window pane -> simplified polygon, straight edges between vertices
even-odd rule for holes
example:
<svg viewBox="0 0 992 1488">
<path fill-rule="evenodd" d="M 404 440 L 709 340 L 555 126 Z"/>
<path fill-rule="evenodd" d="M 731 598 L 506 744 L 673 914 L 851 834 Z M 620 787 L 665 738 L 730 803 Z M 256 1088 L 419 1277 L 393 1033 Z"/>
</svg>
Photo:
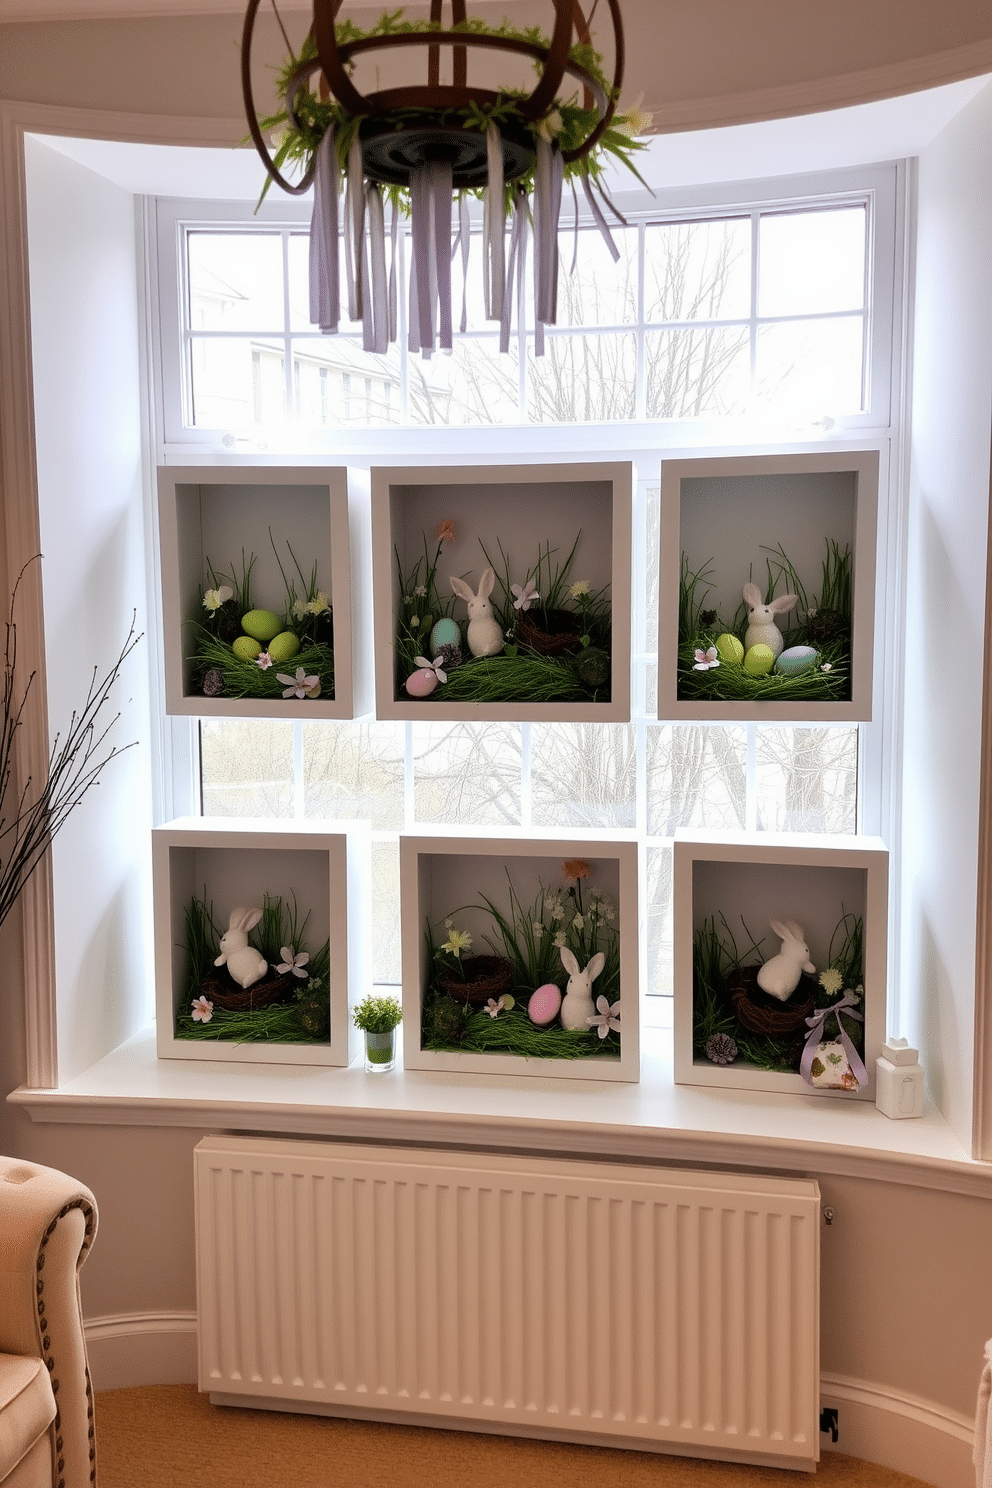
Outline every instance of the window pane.
<svg viewBox="0 0 992 1488">
<path fill-rule="evenodd" d="M 635 825 L 636 768 L 633 724 L 533 724 L 531 730 L 532 815 L 535 826 L 591 827 L 630 827 Z"/>
<path fill-rule="evenodd" d="M 369 820 L 374 830 L 400 830 L 404 824 L 404 745 L 403 724 L 388 722 L 362 724 L 323 722 L 303 723 L 303 767 L 305 787 L 305 812 L 308 817 Z"/>
<path fill-rule="evenodd" d="M 576 237 L 575 231 L 562 231 L 559 236 L 559 266 L 557 320 L 559 326 L 618 325 L 635 321 L 637 314 L 637 275 L 638 229 L 611 228 L 611 234 L 620 252 L 620 260 L 615 263 L 598 229 L 581 229 Z M 533 316 L 528 309 L 528 325 Z"/>
<path fill-rule="evenodd" d="M 528 384 L 527 402 L 529 419 L 537 424 L 626 421 L 635 415 L 636 340 L 633 334 L 605 334 L 598 335 L 547 335 L 545 357 L 536 357 L 529 337 L 527 366 Z"/>
<path fill-rule="evenodd" d="M 399 349 L 394 346 L 389 353 L 381 356 L 365 353 L 359 343 L 344 337 L 328 336 L 312 339 L 294 339 L 292 344 L 294 412 L 301 426 L 308 428 L 337 427 L 378 427 L 399 424 L 401 416 L 401 378 Z"/>
<path fill-rule="evenodd" d="M 837 210 L 762 215 L 759 230 L 759 316 L 805 315 L 862 309 L 864 304 L 866 229 L 866 211 L 864 206 Z"/>
<path fill-rule="evenodd" d="M 414 425 L 488 425 L 520 423 L 518 362 L 514 342 L 508 355 L 499 355 L 497 338 L 456 338 L 452 354 L 436 354 L 426 361 L 420 355 L 410 355 L 408 367 L 409 387 L 409 422 Z"/>
<path fill-rule="evenodd" d="M 671 837 L 678 827 L 697 827 L 730 830 L 743 829 L 745 824 L 746 730 L 743 726 L 666 725 L 647 729 L 648 833 L 653 836 Z"/>
<path fill-rule="evenodd" d="M 309 308 L 309 233 L 295 233 L 290 236 L 288 246 L 289 304 L 290 329 L 297 333 L 306 333 L 311 327 Z M 353 322 L 348 315 L 348 302 L 344 269 L 344 255 L 342 246 L 339 261 L 341 267 L 340 304 L 340 329 L 345 332 L 361 332 L 361 321 Z"/>
<path fill-rule="evenodd" d="M 648 847 L 646 854 L 647 881 L 644 896 L 647 927 L 647 996 L 672 997 L 673 990 L 672 850 L 669 845 Z"/>
<path fill-rule="evenodd" d="M 209 340 L 193 338 L 190 348 L 193 424 L 200 428 L 238 429 L 283 423 L 284 417 L 284 362 L 281 343 L 266 343 L 248 338 Z"/>
<path fill-rule="evenodd" d="M 191 330 L 258 331 L 282 331 L 284 323 L 282 241 L 280 236 L 255 232 L 249 234 L 192 232 L 188 234 L 189 274 L 189 313 Z"/>
<path fill-rule="evenodd" d="M 649 224 L 645 231 L 645 319 L 649 321 L 679 321 L 701 319 L 746 319 L 750 316 L 751 248 L 751 227 L 749 218 L 688 223 Z"/>
<path fill-rule="evenodd" d="M 705 329 L 645 333 L 645 412 L 648 419 L 673 419 L 715 417 L 743 411 L 750 396 L 750 367 L 747 328 Z"/>
<path fill-rule="evenodd" d="M 778 413 L 805 418 L 826 414 L 835 416 L 857 412 L 862 409 L 863 343 L 863 319 L 858 316 L 824 321 L 800 321 L 761 327 L 758 332 L 755 395 L 758 403 L 772 406 Z"/>
<path fill-rule="evenodd" d="M 496 723 L 464 724 L 416 723 L 412 724 L 415 807 L 416 821 L 434 823 L 475 823 L 487 825 L 519 825 L 521 821 L 521 746 L 519 725 Z"/>
<path fill-rule="evenodd" d="M 757 731 L 757 826 L 763 830 L 782 831 L 854 833 L 857 829 L 858 730 L 856 725 L 841 727 L 759 727 Z"/>
<path fill-rule="evenodd" d="M 389 841 L 372 841 L 372 911 L 375 933 L 372 938 L 372 976 L 375 983 L 400 984 L 402 979 L 401 964 L 399 844 L 396 839 Z"/>
<path fill-rule="evenodd" d="M 203 810 L 206 815 L 245 817 L 288 817 L 293 815 L 294 775 L 293 723 L 271 720 L 203 720 L 200 725 Z"/>
</svg>

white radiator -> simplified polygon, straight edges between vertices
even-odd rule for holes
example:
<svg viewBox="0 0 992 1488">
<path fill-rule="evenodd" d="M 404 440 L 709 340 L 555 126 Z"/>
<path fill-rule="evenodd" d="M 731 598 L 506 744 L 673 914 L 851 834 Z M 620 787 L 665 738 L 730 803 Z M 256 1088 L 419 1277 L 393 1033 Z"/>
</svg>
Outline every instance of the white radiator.
<svg viewBox="0 0 992 1488">
<path fill-rule="evenodd" d="M 489 1155 L 437 1153 L 294 1140 L 209 1136 L 195 1149 L 200 1388 L 217 1401 L 597 1442 L 811 1470 L 819 1457 L 818 1406 L 819 1193 L 815 1181 Z"/>
</svg>

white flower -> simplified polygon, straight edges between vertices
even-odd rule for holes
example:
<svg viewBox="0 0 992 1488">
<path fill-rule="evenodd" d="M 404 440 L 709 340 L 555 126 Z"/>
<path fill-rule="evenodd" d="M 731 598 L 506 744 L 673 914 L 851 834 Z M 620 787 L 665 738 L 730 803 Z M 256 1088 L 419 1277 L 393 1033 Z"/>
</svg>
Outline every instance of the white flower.
<svg viewBox="0 0 992 1488">
<path fill-rule="evenodd" d="M 268 670 L 273 664 L 272 659 L 267 651 L 262 651 L 256 658 L 256 665 L 262 670 Z"/>
<path fill-rule="evenodd" d="M 615 114 L 612 123 L 612 128 L 618 132 L 633 138 L 643 135 L 650 129 L 653 121 L 653 114 L 643 109 L 643 91 L 631 106 L 621 114 Z"/>
<path fill-rule="evenodd" d="M 544 927 L 541 921 L 532 921 L 532 932 L 535 939 L 540 939 L 544 932 Z"/>
<path fill-rule="evenodd" d="M 432 661 L 422 656 L 415 657 L 415 664 L 425 670 L 433 671 L 439 682 L 444 683 L 447 681 L 447 674 L 443 669 L 443 657 L 439 655 Z"/>
<path fill-rule="evenodd" d="M 415 588 L 414 593 L 415 597 L 426 597 L 426 588 L 424 585 L 420 585 Z"/>
<path fill-rule="evenodd" d="M 616 1001 L 611 1005 L 605 995 L 601 995 L 597 998 L 596 1005 L 599 1015 L 587 1018 L 586 1022 L 591 1027 L 597 1028 L 600 1039 L 606 1038 L 610 1030 L 620 1031 L 620 1000 Z"/>
<path fill-rule="evenodd" d="M 204 996 L 202 995 L 192 1002 L 192 1017 L 194 1021 L 199 1021 L 206 1023 L 211 1020 L 213 1011 L 214 1004 Z"/>
<path fill-rule="evenodd" d="M 215 611 L 233 597 L 233 590 L 230 586 L 224 585 L 216 589 L 208 589 L 205 593 L 203 599 L 203 605 L 210 612 Z"/>
<path fill-rule="evenodd" d="M 272 148 L 276 153 L 280 149 L 290 132 L 290 124 L 287 122 L 270 132 L 269 139 Z"/>
<path fill-rule="evenodd" d="M 553 921 L 557 921 L 564 918 L 564 908 L 560 898 L 556 898 L 548 904 L 549 913 Z"/>
<path fill-rule="evenodd" d="M 585 922 L 584 916 L 581 914 L 576 914 L 573 919 L 572 924 L 573 928 L 579 930 L 583 929 Z"/>
<path fill-rule="evenodd" d="M 565 932 L 562 929 L 555 934 L 553 945 L 557 948 L 560 949 L 564 947 L 566 942 L 565 937 Z"/>
<path fill-rule="evenodd" d="M 488 1013 L 491 1018 L 495 1019 L 504 1006 L 504 999 L 502 996 L 497 1000 L 490 998 L 482 1011 Z"/>
<path fill-rule="evenodd" d="M 842 989 L 843 983 L 842 974 L 835 968 L 830 968 L 821 972 L 819 976 L 820 985 L 828 995 L 834 995 Z"/>
<path fill-rule="evenodd" d="M 298 599 L 293 601 L 292 612 L 295 618 L 300 619 L 307 613 L 307 602 Z"/>
<path fill-rule="evenodd" d="M 828 672 L 832 670 L 832 664 L 828 662 L 821 665 L 821 671 Z"/>
<path fill-rule="evenodd" d="M 531 603 L 541 597 L 536 588 L 535 582 L 532 578 L 523 586 L 516 584 L 511 584 L 511 591 L 516 597 L 513 603 L 513 608 L 527 612 Z"/>
<path fill-rule="evenodd" d="M 572 599 L 578 601 L 589 596 L 590 592 L 590 585 L 588 580 L 580 580 L 573 583 L 570 587 L 568 592 Z"/>
<path fill-rule="evenodd" d="M 454 927 L 454 923 L 452 918 L 448 917 L 443 922 L 445 930 L 451 931 Z"/>
<path fill-rule="evenodd" d="M 720 663 L 715 645 L 704 651 L 698 647 L 695 652 L 694 670 L 703 670 L 719 667 Z"/>
<path fill-rule="evenodd" d="M 307 676 L 301 666 L 296 672 L 295 678 L 285 674 L 277 674 L 277 680 L 284 684 L 283 697 L 288 698 L 293 697 L 300 698 L 317 696 L 320 688 L 320 680 L 317 675 Z"/>
<path fill-rule="evenodd" d="M 283 959 L 276 967 L 278 974 L 285 974 L 291 972 L 297 977 L 305 978 L 310 974 L 304 969 L 311 958 L 308 952 L 295 953 L 295 948 L 284 946 L 280 948 L 280 953 Z"/>
<path fill-rule="evenodd" d="M 314 599 L 307 602 L 305 606 L 305 612 L 310 614 L 317 615 L 321 614 L 329 609 L 329 605 L 328 596 L 322 591 L 318 591 Z"/>
<path fill-rule="evenodd" d="M 535 131 L 540 137 L 550 143 L 559 135 L 563 127 L 563 120 L 559 111 L 556 107 L 544 118 L 535 125 Z"/>
</svg>

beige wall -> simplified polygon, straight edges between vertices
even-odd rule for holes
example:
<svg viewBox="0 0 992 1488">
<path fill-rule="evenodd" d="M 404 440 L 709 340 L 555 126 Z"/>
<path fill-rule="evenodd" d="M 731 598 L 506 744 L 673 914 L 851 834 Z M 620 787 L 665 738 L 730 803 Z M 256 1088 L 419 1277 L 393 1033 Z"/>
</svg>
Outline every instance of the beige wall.
<svg viewBox="0 0 992 1488">
<path fill-rule="evenodd" d="M 992 1202 L 920 1188 L 825 1176 L 823 1190 L 838 1216 L 823 1245 L 823 1368 L 931 1400 L 964 1414 L 972 1410 L 983 1340 L 992 1333 L 987 1267 L 992 1250 Z M 654 47 L 631 38 L 634 61 L 633 94 L 643 85 L 649 105 L 675 100 L 669 121 L 692 116 L 692 100 L 723 97 L 725 112 L 713 106 L 712 121 L 732 117 L 742 95 L 766 87 L 765 112 L 775 113 L 798 79 L 828 80 L 834 102 L 850 101 L 851 73 L 878 68 L 866 87 L 885 92 L 884 80 L 922 73 L 918 80 L 946 80 L 947 53 L 965 47 L 961 71 L 992 65 L 992 14 L 984 0 L 936 6 L 929 0 L 887 0 L 867 6 L 843 0 L 826 7 L 788 0 L 751 4 L 742 36 L 740 0 L 708 0 L 664 8 L 654 0 L 627 1 L 626 12 L 649 17 L 640 35 L 657 36 L 657 15 L 668 13 L 670 30 Z M 84 1303 L 89 1316 L 188 1310 L 194 1306 L 191 1151 L 199 1132 L 114 1126 L 35 1126 L 21 1111 L 0 1105 L 0 1143 L 6 1152 L 66 1168 L 93 1187 L 102 1209 L 101 1235 L 84 1275 Z M 0 98 L 142 113 L 232 119 L 241 111 L 234 60 L 239 21 L 230 17 L 202 20 L 0 26 Z M 0 1039 L 0 1083 L 6 1092 L 23 1081 L 25 1068 L 16 922 L 2 936 L 4 1037 Z M 688 25 L 706 45 L 682 45 Z"/>
</svg>

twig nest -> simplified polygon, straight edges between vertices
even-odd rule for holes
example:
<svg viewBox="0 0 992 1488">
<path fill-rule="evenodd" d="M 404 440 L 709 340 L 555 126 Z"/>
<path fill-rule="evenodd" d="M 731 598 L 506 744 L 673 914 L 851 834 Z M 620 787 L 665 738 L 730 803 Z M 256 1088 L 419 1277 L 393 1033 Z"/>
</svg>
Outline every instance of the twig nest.
<svg viewBox="0 0 992 1488">
<path fill-rule="evenodd" d="M 737 636 L 731 633 L 723 633 L 717 639 L 715 643 L 716 650 L 721 661 L 725 663 L 739 665 L 743 662 L 745 653 L 743 645 Z"/>
<path fill-rule="evenodd" d="M 282 621 L 273 611 L 262 609 L 254 609 L 242 616 L 241 625 L 245 634 L 262 643 L 267 643 L 276 637 L 282 629 Z"/>
<path fill-rule="evenodd" d="M 542 655 L 554 656 L 577 652 L 581 646 L 582 620 L 575 612 L 560 609 L 539 610 L 522 612 L 517 624 L 518 641 Z"/>
<path fill-rule="evenodd" d="M 747 966 L 731 973 L 727 980 L 727 989 L 735 1012 L 741 1024 L 752 1032 L 773 1037 L 791 1034 L 802 1028 L 815 1003 L 816 986 L 806 974 L 802 975 L 796 989 L 787 1000 L 781 1001 L 762 991 L 757 982 L 758 966 Z"/>
<path fill-rule="evenodd" d="M 493 956 L 475 956 L 465 958 L 462 962 L 463 977 L 455 973 L 443 970 L 438 973 L 438 982 L 445 993 L 456 1002 L 467 1003 L 474 1007 L 484 1007 L 487 1001 L 510 991 L 513 981 L 513 970 L 510 962 L 503 957 Z"/>
<path fill-rule="evenodd" d="M 605 686 L 610 678 L 610 657 L 603 649 L 589 646 L 580 650 L 574 661 L 575 672 L 581 682 L 587 687 L 598 688 Z"/>
<path fill-rule="evenodd" d="M 222 695 L 225 689 L 223 675 L 219 668 L 214 667 L 207 670 L 202 680 L 202 691 L 205 696 L 214 697 Z"/>
<path fill-rule="evenodd" d="M 244 661 L 254 661 L 261 653 L 262 647 L 258 640 L 248 635 L 239 635 L 233 643 L 232 650 L 235 656 Z"/>
</svg>

